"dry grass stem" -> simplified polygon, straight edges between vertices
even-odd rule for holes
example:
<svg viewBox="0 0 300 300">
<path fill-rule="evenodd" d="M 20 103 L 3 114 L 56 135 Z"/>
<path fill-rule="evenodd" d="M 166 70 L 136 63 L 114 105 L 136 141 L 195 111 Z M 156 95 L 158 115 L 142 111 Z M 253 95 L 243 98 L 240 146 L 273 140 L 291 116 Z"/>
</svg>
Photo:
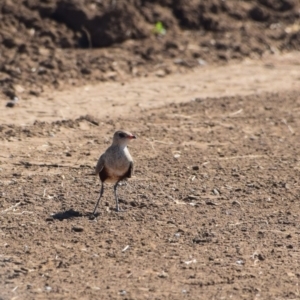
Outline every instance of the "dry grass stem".
<svg viewBox="0 0 300 300">
<path fill-rule="evenodd" d="M 14 205 L 2 211 L 1 210 L 1 214 L 3 214 L 9 211 L 14 209 L 22 203 L 20 202 L 19 202 Z"/>
</svg>

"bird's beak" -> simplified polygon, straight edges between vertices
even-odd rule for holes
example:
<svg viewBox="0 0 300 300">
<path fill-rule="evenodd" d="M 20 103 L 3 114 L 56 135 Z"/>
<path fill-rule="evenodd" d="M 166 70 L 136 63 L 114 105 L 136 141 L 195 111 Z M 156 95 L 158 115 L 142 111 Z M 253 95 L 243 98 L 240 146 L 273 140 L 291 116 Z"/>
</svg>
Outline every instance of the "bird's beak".
<svg viewBox="0 0 300 300">
<path fill-rule="evenodd" d="M 131 135 L 127 137 L 131 140 L 132 139 L 136 139 L 136 136 L 135 135 Z"/>
</svg>

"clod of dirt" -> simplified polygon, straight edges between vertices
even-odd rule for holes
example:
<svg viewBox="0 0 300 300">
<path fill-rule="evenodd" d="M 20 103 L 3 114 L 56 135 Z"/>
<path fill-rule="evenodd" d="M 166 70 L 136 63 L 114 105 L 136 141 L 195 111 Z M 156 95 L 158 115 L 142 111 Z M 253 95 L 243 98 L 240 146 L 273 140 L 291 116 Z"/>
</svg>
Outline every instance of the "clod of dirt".
<svg viewBox="0 0 300 300">
<path fill-rule="evenodd" d="M 16 106 L 17 105 L 19 101 L 18 97 L 14 97 L 13 100 L 12 100 L 8 102 L 7 101 L 6 107 L 11 107 L 11 108 Z"/>
<path fill-rule="evenodd" d="M 84 228 L 80 226 L 73 226 L 72 229 L 73 231 L 78 232 L 83 232 L 84 230 Z"/>
<path fill-rule="evenodd" d="M 193 239 L 193 243 L 200 244 L 207 243 L 211 242 L 211 238 L 204 238 L 200 237 L 196 237 Z"/>
<path fill-rule="evenodd" d="M 189 195 L 183 199 L 186 201 L 195 200 L 199 200 L 199 197 L 194 195 Z"/>
<path fill-rule="evenodd" d="M 249 11 L 249 15 L 253 20 L 263 22 L 267 21 L 270 17 L 269 12 L 264 9 L 260 7 L 257 6 L 255 7 Z"/>
<path fill-rule="evenodd" d="M 214 206 L 218 206 L 219 204 L 213 201 L 209 200 L 205 201 L 206 205 Z"/>
<path fill-rule="evenodd" d="M 100 122 L 97 118 L 91 115 L 84 115 L 86 116 L 82 116 L 76 120 L 79 120 L 77 121 L 85 120 L 97 126 L 99 126 Z"/>
<path fill-rule="evenodd" d="M 6 103 L 6 107 L 10 107 L 11 108 L 15 106 L 17 104 L 15 102 L 11 101 L 10 101 Z"/>
<path fill-rule="evenodd" d="M 167 273 L 163 271 L 164 272 L 162 272 L 159 274 L 158 275 L 159 278 L 168 278 L 169 277 L 168 273 Z"/>
</svg>

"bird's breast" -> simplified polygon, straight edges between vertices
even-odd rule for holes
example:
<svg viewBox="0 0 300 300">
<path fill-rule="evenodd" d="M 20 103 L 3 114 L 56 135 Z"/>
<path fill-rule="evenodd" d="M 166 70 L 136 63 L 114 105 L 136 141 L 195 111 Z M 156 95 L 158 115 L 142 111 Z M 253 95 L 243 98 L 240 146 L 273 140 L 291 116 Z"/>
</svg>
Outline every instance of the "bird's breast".
<svg viewBox="0 0 300 300">
<path fill-rule="evenodd" d="M 100 171 L 100 178 L 102 181 L 106 181 L 115 182 L 123 179 L 127 177 L 127 174 L 129 170 L 130 166 L 132 162 L 132 158 L 127 148 L 128 147 L 123 148 L 117 147 L 112 147 L 105 153 L 104 162 L 104 167 L 102 171 L 101 173 Z"/>
<path fill-rule="evenodd" d="M 127 177 L 127 174 L 130 166 L 129 165 L 125 168 L 126 167 L 118 168 L 110 168 L 106 166 L 103 169 L 100 173 L 100 177 L 101 181 L 109 182 L 113 183 L 121 180 Z"/>
</svg>

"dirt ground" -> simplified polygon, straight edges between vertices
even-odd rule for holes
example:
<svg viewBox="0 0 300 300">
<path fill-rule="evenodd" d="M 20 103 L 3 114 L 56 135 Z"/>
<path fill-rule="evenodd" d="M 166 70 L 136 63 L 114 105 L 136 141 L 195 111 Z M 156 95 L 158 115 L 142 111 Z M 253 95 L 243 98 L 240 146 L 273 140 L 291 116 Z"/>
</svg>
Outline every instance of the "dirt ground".
<svg viewBox="0 0 300 300">
<path fill-rule="evenodd" d="M 300 4 L 298 0 L 245 0 L 241 1 L 231 0 L 159 0 L 113 0 L 109 1 L 91 0 L 17 0 L 1 0 L 0 5 L 0 76 L 1 92 L 4 99 L 17 97 L 23 99 L 40 95 L 49 85 L 53 90 L 93 83 L 122 80 L 128 76 L 142 78 L 154 73 L 160 76 L 188 71 L 199 65 L 225 64 L 230 61 L 240 61 L 245 58 L 259 58 L 267 54 L 281 53 L 300 49 Z M 163 27 L 160 31 L 155 26 L 159 21 Z"/>
<path fill-rule="evenodd" d="M 300 183 L 300 160 L 299 139 L 300 117 L 300 33 L 298 2 L 290 0 L 224 1 L 181 1 L 129 1 L 125 10 L 123 1 L 109 1 L 78 0 L 71 3 L 65 0 L 21 1 L 19 9 L 13 1 L 6 0 L 1 3 L 0 35 L 1 39 L 0 78 L 4 95 L 0 111 L 0 300 L 19 299 L 300 299 Z M 99 155 L 110 145 L 113 132 L 121 128 L 129 130 L 139 137 L 129 145 L 135 161 L 134 177 L 119 186 L 121 213 L 114 212 L 113 187 L 107 183 L 97 218 L 90 218 L 100 189 L 99 179 L 92 174 Z M 106 28 L 99 39 L 95 28 L 108 19 L 119 20 L 119 25 Z M 168 34 L 161 36 L 150 33 L 156 21 L 163 21 Z M 20 98 L 15 106 L 5 107 L 7 100 L 14 97 Z M 26 31 L 33 39 L 26 38 Z M 74 18 L 80 23 L 71 23 Z"/>
<path fill-rule="evenodd" d="M 30 126 L 1 125 L 1 210 L 0 279 L 2 299 L 257 299 L 299 299 L 299 178 L 299 126 L 300 102 L 299 91 L 280 92 L 217 98 L 197 98 L 182 104 L 172 104 L 122 118 L 108 118 L 104 120 L 88 117 L 50 123 L 38 121 Z M 90 174 L 99 155 L 110 143 L 112 134 L 116 128 L 128 128 L 139 137 L 129 146 L 136 162 L 135 177 L 120 187 L 122 213 L 115 213 L 112 189 L 108 184 L 96 220 L 89 219 L 99 191 L 99 180 Z"/>
</svg>

